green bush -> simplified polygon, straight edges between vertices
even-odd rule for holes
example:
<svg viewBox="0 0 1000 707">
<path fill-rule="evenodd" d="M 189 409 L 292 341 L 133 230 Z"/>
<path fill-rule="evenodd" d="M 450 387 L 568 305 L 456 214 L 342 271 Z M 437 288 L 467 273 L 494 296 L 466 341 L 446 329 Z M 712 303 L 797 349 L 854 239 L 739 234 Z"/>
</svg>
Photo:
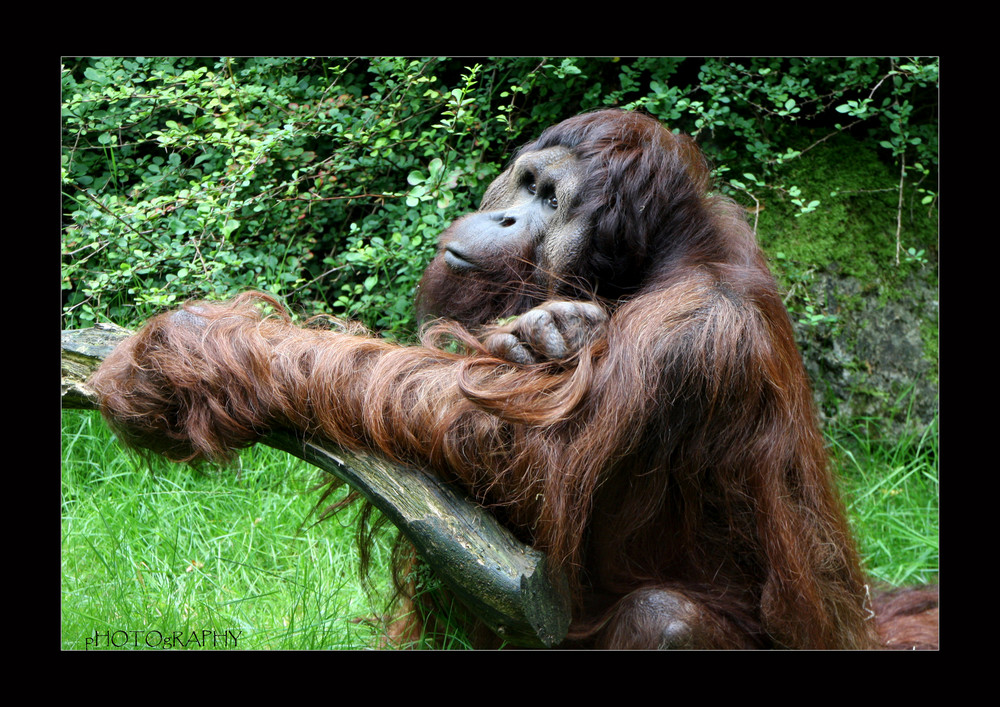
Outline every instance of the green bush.
<svg viewBox="0 0 1000 707">
<path fill-rule="evenodd" d="M 63 75 L 63 301 L 67 326 L 85 325 L 107 318 L 127 325 L 190 297 L 220 298 L 251 287 L 281 296 L 302 313 L 328 312 L 355 317 L 395 337 L 411 331 L 412 290 L 441 230 L 456 216 L 471 209 L 515 148 L 546 126 L 577 112 L 610 105 L 646 110 L 675 129 L 695 135 L 718 167 L 721 188 L 751 207 L 780 202 L 805 215 L 841 196 L 819 192 L 787 167 L 837 134 L 870 146 L 904 178 L 900 184 L 878 180 L 871 189 L 901 189 L 903 182 L 930 209 L 935 201 L 937 60 L 850 59 L 510 58 L 472 60 L 440 59 L 193 58 L 104 57 L 65 60 Z M 910 239 L 896 236 L 905 266 L 935 256 L 935 244 Z"/>
</svg>

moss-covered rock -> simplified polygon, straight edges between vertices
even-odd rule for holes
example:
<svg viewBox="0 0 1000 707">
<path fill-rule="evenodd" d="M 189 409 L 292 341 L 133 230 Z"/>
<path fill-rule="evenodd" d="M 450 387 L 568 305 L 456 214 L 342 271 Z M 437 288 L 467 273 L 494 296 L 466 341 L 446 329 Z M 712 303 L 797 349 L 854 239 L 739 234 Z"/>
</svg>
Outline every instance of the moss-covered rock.
<svg viewBox="0 0 1000 707">
<path fill-rule="evenodd" d="M 909 181 L 899 207 L 899 170 L 866 145 L 843 134 L 814 148 L 789 166 L 781 176 L 784 186 L 798 186 L 805 201 L 820 200 L 819 208 L 802 215 L 785 192 L 776 190 L 761 212 L 758 227 L 760 241 L 783 288 L 823 416 L 881 417 L 887 424 L 883 432 L 891 436 L 905 426 L 927 424 L 936 413 L 938 400 L 937 348 L 938 316 L 937 265 L 937 211 L 922 205 Z M 897 265 L 897 218 L 900 224 L 901 257 Z M 910 247 L 923 253 L 918 257 L 906 257 Z"/>
</svg>

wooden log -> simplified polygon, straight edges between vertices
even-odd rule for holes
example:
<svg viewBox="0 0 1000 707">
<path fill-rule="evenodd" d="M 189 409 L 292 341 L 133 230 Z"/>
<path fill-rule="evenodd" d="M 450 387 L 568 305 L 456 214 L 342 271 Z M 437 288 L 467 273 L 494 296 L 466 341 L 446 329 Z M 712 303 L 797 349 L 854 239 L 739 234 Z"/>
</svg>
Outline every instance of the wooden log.
<svg viewBox="0 0 1000 707">
<path fill-rule="evenodd" d="M 519 542 L 486 511 L 461 492 L 422 470 L 390 464 L 371 456 L 353 453 L 321 440 L 302 441 L 290 432 L 276 430 L 267 435 L 262 443 L 287 452 L 342 479 L 361 493 L 402 532 L 446 586 L 475 614 L 510 644 L 527 647 L 554 647 L 566 636 L 570 618 L 565 577 L 558 571 L 548 569 L 544 554 Z M 87 379 L 116 345 L 131 333 L 114 325 L 100 325 L 89 329 L 69 330 L 62 332 L 62 399 L 64 408 L 97 409 L 95 394 L 87 385 Z"/>
</svg>

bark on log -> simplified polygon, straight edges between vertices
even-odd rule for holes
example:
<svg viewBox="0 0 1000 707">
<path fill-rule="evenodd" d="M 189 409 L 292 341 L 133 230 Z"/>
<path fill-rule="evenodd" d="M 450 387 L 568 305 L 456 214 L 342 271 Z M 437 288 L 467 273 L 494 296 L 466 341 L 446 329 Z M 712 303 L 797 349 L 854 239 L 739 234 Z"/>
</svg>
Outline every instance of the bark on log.
<svg viewBox="0 0 1000 707">
<path fill-rule="evenodd" d="M 389 464 L 371 456 L 356 454 L 319 440 L 303 441 L 287 431 L 273 431 L 262 443 L 288 452 L 340 478 L 360 492 L 397 526 L 441 579 L 470 610 L 512 645 L 531 647 L 551 647 L 559 644 L 567 633 L 570 616 L 565 580 L 560 572 L 548 571 L 544 554 L 519 542 L 486 511 L 458 491 L 422 470 Z M 62 332 L 62 402 L 64 408 L 96 409 L 95 395 L 86 383 L 89 376 L 129 331 L 110 324 L 92 328 Z"/>
</svg>

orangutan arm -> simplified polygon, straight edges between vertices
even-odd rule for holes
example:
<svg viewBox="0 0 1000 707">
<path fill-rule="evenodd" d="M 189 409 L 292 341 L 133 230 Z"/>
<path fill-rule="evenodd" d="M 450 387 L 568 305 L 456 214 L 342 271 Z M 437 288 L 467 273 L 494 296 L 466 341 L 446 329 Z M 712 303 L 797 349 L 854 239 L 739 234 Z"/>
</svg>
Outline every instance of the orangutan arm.
<svg viewBox="0 0 1000 707">
<path fill-rule="evenodd" d="M 404 347 L 366 335 L 298 327 L 292 324 L 272 299 L 250 292 L 224 304 L 200 303 L 153 318 L 139 332 L 116 348 L 89 382 L 100 397 L 102 410 L 125 444 L 158 452 L 175 461 L 229 460 L 236 450 L 251 445 L 272 429 L 292 429 L 307 436 L 319 435 L 348 448 L 373 452 L 391 460 L 413 464 L 472 482 L 471 476 L 496 472 L 507 463 L 513 437 L 537 447 L 546 436 L 539 422 L 566 398 L 555 391 L 567 376 L 525 371 L 488 356 L 461 356 L 423 347 Z M 483 410 L 511 407 L 497 400 L 517 397 L 526 413 L 517 422 L 536 422 L 534 431 L 513 434 L 511 419 Z"/>
</svg>

